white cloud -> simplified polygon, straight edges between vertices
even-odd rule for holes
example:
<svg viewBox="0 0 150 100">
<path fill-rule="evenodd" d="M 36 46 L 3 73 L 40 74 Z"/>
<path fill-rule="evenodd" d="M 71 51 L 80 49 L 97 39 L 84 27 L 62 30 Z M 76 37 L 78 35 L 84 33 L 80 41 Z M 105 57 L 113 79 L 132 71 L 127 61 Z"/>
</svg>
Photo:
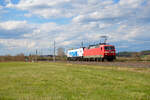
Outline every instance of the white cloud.
<svg viewBox="0 0 150 100">
<path fill-rule="evenodd" d="M 145 1 L 141 0 L 120 0 L 119 3 L 115 4 L 114 5 L 113 0 L 19 0 L 21 1 L 17 4 L 8 3 L 7 7 L 10 8 L 14 8 L 18 9 L 25 10 L 29 11 L 29 14 L 26 14 L 24 15 L 29 17 L 32 15 L 36 15 L 45 18 L 54 18 L 69 17 L 73 17 L 75 21 L 76 20 L 83 20 L 84 18 L 87 19 L 95 19 L 110 18 L 119 17 L 136 16 L 135 11 L 136 13 L 136 10 L 141 8 L 142 4 Z"/>
<path fill-rule="evenodd" d="M 11 3 L 11 0 L 3 0 L 7 3 Z"/>
<path fill-rule="evenodd" d="M 3 8 L 0 4 L 0 10 Z"/>
<path fill-rule="evenodd" d="M 119 4 L 122 6 L 135 8 L 139 7 L 143 1 L 144 0 L 120 0 Z"/>
<path fill-rule="evenodd" d="M 110 27 L 112 24 L 108 23 L 100 23 L 99 26 L 99 28 L 103 29 L 104 28 Z"/>
<path fill-rule="evenodd" d="M 4 29 L 9 30 L 20 28 L 23 28 L 27 26 L 27 22 L 25 21 L 8 21 L 4 22 L 0 22 L 0 28 Z"/>
<path fill-rule="evenodd" d="M 15 8 L 23 10 L 28 10 L 30 14 L 31 16 L 31 14 L 41 16 L 45 18 L 56 17 L 68 17 L 72 16 L 70 12 L 66 11 L 67 10 L 63 8 L 63 4 L 69 3 L 71 1 L 69 0 L 20 0 L 19 4 L 16 5 L 14 4 L 9 3 L 7 6 L 9 8 Z M 29 15 L 28 13 L 27 15 Z"/>
<path fill-rule="evenodd" d="M 85 16 L 84 15 L 80 15 L 76 17 L 74 17 L 72 21 L 76 23 L 76 22 L 80 22 L 85 19 Z"/>
<path fill-rule="evenodd" d="M 26 40 L 22 39 L 17 40 L 15 39 L 0 39 L 0 44 L 6 46 L 6 47 L 15 49 L 22 48 L 28 48 L 26 49 L 33 48 L 34 47 L 36 43 L 33 41 Z"/>
</svg>

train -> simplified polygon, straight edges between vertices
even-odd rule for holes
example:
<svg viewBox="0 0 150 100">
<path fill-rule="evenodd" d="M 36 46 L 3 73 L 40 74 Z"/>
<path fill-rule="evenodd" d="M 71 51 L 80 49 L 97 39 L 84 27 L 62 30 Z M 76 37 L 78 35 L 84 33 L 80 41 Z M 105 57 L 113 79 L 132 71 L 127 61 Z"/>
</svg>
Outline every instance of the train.
<svg viewBox="0 0 150 100">
<path fill-rule="evenodd" d="M 114 45 L 110 45 L 105 43 L 101 43 L 94 45 L 90 45 L 87 47 L 83 47 L 75 49 L 68 50 L 67 53 L 67 60 L 70 61 L 106 61 L 104 60 L 110 61 L 114 61 L 112 60 L 116 59 L 116 52 L 115 47 Z"/>
</svg>

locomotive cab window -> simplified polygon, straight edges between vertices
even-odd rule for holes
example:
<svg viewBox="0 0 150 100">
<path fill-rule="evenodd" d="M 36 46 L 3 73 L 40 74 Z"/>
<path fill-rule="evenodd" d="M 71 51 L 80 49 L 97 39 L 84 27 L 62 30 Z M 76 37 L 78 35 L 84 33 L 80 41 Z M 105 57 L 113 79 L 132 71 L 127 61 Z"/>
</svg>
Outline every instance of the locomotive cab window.
<svg viewBox="0 0 150 100">
<path fill-rule="evenodd" d="M 105 46 L 105 50 L 113 50 L 116 49 L 112 46 Z"/>
<path fill-rule="evenodd" d="M 101 50 L 102 52 L 102 48 L 101 46 Z"/>
</svg>

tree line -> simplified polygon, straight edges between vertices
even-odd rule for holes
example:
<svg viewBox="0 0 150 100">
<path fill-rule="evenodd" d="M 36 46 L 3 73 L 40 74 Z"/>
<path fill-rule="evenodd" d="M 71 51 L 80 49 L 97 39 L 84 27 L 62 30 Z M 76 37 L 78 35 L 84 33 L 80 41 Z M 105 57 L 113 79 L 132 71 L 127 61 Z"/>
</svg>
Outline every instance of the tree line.
<svg viewBox="0 0 150 100">
<path fill-rule="evenodd" d="M 35 54 L 31 54 L 27 56 L 22 53 L 20 54 L 16 54 L 18 55 L 13 56 L 10 54 L 4 56 L 0 56 L 0 62 L 15 61 L 26 61 L 30 62 L 39 61 L 53 61 L 53 54 L 51 55 L 43 55 Z M 56 60 L 66 60 L 65 49 L 61 47 L 57 49 L 57 51 Z"/>
<path fill-rule="evenodd" d="M 144 50 L 146 51 L 134 52 L 125 52 L 127 51 L 123 52 L 119 52 L 116 54 L 118 58 L 121 58 L 119 59 L 124 58 L 124 60 L 132 60 L 130 59 L 135 60 L 141 61 L 139 60 L 144 61 L 150 61 L 150 50 Z"/>
</svg>

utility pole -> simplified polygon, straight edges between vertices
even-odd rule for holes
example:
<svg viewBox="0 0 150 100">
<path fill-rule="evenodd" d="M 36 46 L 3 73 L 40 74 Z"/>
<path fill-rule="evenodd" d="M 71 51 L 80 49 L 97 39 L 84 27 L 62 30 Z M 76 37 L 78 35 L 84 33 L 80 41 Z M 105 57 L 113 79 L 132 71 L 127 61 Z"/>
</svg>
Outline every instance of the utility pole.
<svg viewBox="0 0 150 100">
<path fill-rule="evenodd" d="M 54 41 L 54 47 L 53 58 L 54 63 L 56 59 L 55 56 L 55 39 Z"/>
<path fill-rule="evenodd" d="M 36 48 L 36 63 L 37 61 L 37 56 L 38 52 Z"/>
<path fill-rule="evenodd" d="M 107 43 L 107 39 L 106 37 L 104 43 L 106 44 Z"/>
<path fill-rule="evenodd" d="M 36 50 L 36 57 L 37 55 L 37 48 Z"/>
<path fill-rule="evenodd" d="M 81 47 L 83 48 L 83 40 L 81 43 Z"/>
</svg>

